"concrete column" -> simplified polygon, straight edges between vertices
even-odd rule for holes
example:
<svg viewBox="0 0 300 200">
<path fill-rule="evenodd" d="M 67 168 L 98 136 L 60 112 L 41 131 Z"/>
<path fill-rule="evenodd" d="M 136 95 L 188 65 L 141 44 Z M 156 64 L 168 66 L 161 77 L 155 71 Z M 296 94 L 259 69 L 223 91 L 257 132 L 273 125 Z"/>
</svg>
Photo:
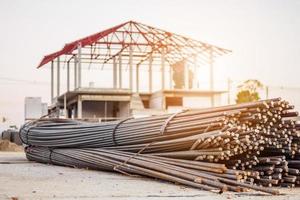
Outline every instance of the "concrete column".
<svg viewBox="0 0 300 200">
<path fill-rule="evenodd" d="M 139 93 L 139 65 L 136 65 L 136 92 Z"/>
<path fill-rule="evenodd" d="M 116 89 L 117 87 L 117 68 L 116 57 L 113 57 L 113 88 Z"/>
<path fill-rule="evenodd" d="M 66 95 L 65 93 L 64 96 L 64 114 L 65 118 L 69 118 L 68 117 L 67 104 Z"/>
<path fill-rule="evenodd" d="M 169 66 L 169 89 L 173 89 L 173 85 L 172 74 L 172 68 L 173 67 Z"/>
<path fill-rule="evenodd" d="M 78 119 L 82 119 L 82 102 L 80 94 L 78 97 L 77 106 L 77 117 Z"/>
<path fill-rule="evenodd" d="M 189 68 L 186 64 L 185 62 L 184 65 L 184 89 L 188 90 L 189 88 Z"/>
<path fill-rule="evenodd" d="M 60 57 L 57 57 L 57 98 L 59 96 L 60 92 Z"/>
<path fill-rule="evenodd" d="M 77 106 L 74 106 L 72 110 L 73 110 L 73 114 L 72 119 L 76 119 L 77 117 L 77 109 L 78 111 Z"/>
<path fill-rule="evenodd" d="M 60 116 L 60 110 L 59 106 L 57 106 L 55 112 L 56 112 L 56 116 L 54 117 L 59 118 Z"/>
<path fill-rule="evenodd" d="M 78 79 L 77 74 L 77 57 L 75 54 L 74 61 L 74 89 L 78 88 L 77 87 L 77 77 Z"/>
<path fill-rule="evenodd" d="M 194 54 L 194 62 L 193 60 L 194 64 L 193 77 L 193 88 L 196 89 L 197 87 L 198 73 L 197 58 L 196 54 L 195 56 Z"/>
<path fill-rule="evenodd" d="M 228 92 L 227 97 L 228 104 L 232 103 L 231 102 L 230 98 L 231 92 L 231 80 L 232 79 L 228 78 L 227 87 L 227 94 Z"/>
<path fill-rule="evenodd" d="M 51 103 L 53 103 L 54 95 L 54 63 L 55 62 L 51 61 Z"/>
<path fill-rule="evenodd" d="M 153 60 L 152 53 L 149 58 L 149 92 L 152 93 L 152 66 Z"/>
<path fill-rule="evenodd" d="M 163 47 L 161 57 L 161 89 L 164 90 L 165 88 L 165 50 Z"/>
<path fill-rule="evenodd" d="M 78 46 L 78 87 L 80 88 L 82 84 L 81 76 L 82 72 L 82 68 L 81 55 L 81 43 L 79 43 Z"/>
<path fill-rule="evenodd" d="M 123 55 L 119 54 L 119 87 L 121 90 L 122 86 L 122 56 Z"/>
<path fill-rule="evenodd" d="M 133 88 L 133 57 L 132 53 L 133 49 L 132 51 L 132 46 L 130 46 L 129 49 L 129 87 L 131 91 Z"/>
<path fill-rule="evenodd" d="M 209 52 L 209 59 L 210 75 L 210 88 L 211 92 L 215 91 L 214 90 L 214 70 L 213 61 L 214 63 L 213 56 L 213 51 L 212 47 L 210 47 Z M 214 100 L 214 95 L 212 94 L 211 99 L 211 106 L 213 107 L 215 103 Z"/>
<path fill-rule="evenodd" d="M 105 101 L 104 104 L 104 118 L 106 122 L 107 114 L 107 101 Z"/>
<path fill-rule="evenodd" d="M 70 91 L 70 64 L 71 63 L 67 62 L 67 91 Z"/>
</svg>

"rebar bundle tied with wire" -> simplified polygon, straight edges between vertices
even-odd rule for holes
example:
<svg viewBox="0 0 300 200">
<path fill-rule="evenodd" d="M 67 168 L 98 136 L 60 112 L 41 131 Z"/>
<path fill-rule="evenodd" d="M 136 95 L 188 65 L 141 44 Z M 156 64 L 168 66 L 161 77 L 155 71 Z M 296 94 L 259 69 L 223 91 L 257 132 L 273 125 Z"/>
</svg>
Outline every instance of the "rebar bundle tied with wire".
<svg viewBox="0 0 300 200">
<path fill-rule="evenodd" d="M 28 145 L 26 149 L 27 158 L 35 161 L 60 165 L 81 167 L 94 169 L 116 171 L 126 174 L 142 175 L 170 181 L 210 191 L 235 191 L 240 192 L 252 189 L 273 194 L 278 194 L 277 190 L 261 186 L 279 185 L 291 187 L 300 182 L 300 163 L 297 159 L 300 152 L 298 148 L 300 135 L 299 131 L 300 127 L 293 118 L 299 115 L 288 102 L 276 98 L 267 100 L 241 104 L 196 110 L 186 110 L 173 114 L 134 119 L 132 118 L 120 121 L 101 123 L 91 123 L 65 119 L 43 119 L 27 123 L 20 129 L 20 136 L 24 144 Z M 294 163 L 290 169 L 289 163 Z M 269 160 L 266 156 L 272 156 Z"/>
</svg>

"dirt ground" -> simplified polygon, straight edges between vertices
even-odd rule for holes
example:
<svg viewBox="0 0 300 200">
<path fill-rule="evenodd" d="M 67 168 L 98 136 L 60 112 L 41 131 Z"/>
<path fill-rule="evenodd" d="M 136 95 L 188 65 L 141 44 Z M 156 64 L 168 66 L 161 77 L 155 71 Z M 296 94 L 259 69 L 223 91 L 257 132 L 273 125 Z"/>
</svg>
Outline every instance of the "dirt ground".
<svg viewBox="0 0 300 200">
<path fill-rule="evenodd" d="M 7 151 L 12 152 L 10 151 L 17 152 L 22 152 L 24 150 L 22 146 L 16 145 L 16 144 L 11 142 L 7 140 L 1 140 L 0 138 L 0 151 Z"/>
<path fill-rule="evenodd" d="M 76 199 L 120 199 L 124 200 L 129 199 L 146 199 L 153 200 L 170 199 L 174 200 L 179 199 L 224 200 L 232 199 L 253 200 L 261 199 L 284 200 L 296 200 L 300 199 L 300 188 L 294 189 L 280 189 L 282 194 L 278 196 L 272 196 L 257 192 L 241 193 L 240 194 L 227 192 L 221 195 L 169 183 L 142 177 L 131 177 L 115 173 L 108 172 L 79 169 L 49 165 L 32 162 L 27 161 L 23 152 L 0 152 L 0 199 Z"/>
</svg>

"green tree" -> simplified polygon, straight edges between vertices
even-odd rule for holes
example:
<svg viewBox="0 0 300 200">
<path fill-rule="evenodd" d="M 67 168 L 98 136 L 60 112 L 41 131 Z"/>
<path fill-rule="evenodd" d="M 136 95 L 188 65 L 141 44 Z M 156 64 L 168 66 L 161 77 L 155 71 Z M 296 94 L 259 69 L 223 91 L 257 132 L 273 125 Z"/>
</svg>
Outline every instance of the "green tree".
<svg viewBox="0 0 300 200">
<path fill-rule="evenodd" d="M 238 87 L 239 91 L 237 95 L 236 103 L 242 103 L 256 101 L 260 99 L 260 98 L 259 94 L 257 90 L 263 88 L 263 84 L 260 81 L 251 79 L 244 82 L 240 85 Z"/>
</svg>

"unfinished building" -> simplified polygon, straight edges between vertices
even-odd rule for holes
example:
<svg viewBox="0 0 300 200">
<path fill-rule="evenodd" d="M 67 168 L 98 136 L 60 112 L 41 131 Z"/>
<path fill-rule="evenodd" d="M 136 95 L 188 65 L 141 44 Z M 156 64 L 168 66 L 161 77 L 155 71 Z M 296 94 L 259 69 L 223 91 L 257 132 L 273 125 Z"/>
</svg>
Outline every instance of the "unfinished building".
<svg viewBox="0 0 300 200">
<path fill-rule="evenodd" d="M 67 118 L 95 120 L 102 120 L 106 121 L 124 118 L 131 116 L 145 116 L 177 111 L 185 108 L 206 107 L 218 105 L 220 95 L 225 91 L 214 91 L 213 64 L 216 57 L 229 53 L 229 50 L 212 45 L 133 21 L 129 21 L 122 24 L 75 41 L 67 44 L 61 50 L 44 57 L 38 67 L 39 68 L 47 64 L 51 65 L 51 104 L 48 111 L 55 117 L 63 116 Z M 210 65 L 210 90 L 203 91 L 198 89 L 197 70 L 202 65 Z"/>
</svg>

